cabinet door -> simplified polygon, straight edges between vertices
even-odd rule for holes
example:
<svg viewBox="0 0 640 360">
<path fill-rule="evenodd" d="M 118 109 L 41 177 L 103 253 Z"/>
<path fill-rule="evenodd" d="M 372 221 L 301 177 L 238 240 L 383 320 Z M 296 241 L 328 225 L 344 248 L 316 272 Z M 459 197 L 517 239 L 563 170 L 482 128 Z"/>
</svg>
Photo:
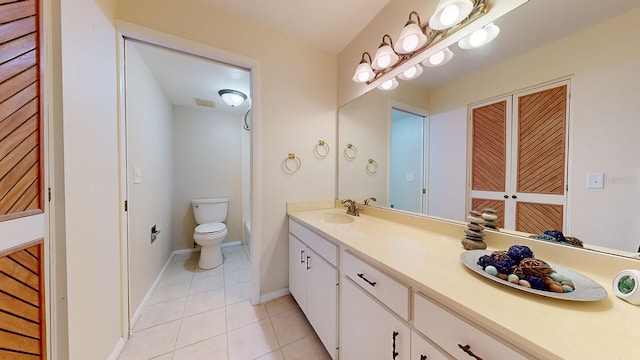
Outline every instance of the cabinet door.
<svg viewBox="0 0 640 360">
<path fill-rule="evenodd" d="M 307 317 L 312 326 L 325 347 L 333 359 L 336 359 L 337 337 L 337 291 L 338 277 L 337 270 L 313 251 L 307 250 L 309 252 L 307 260 Z"/>
<path fill-rule="evenodd" d="M 447 360 L 450 359 L 432 345 L 426 340 L 416 333 L 412 331 L 411 334 L 411 360 Z"/>
<path fill-rule="evenodd" d="M 341 286 L 340 305 L 340 359 L 380 360 L 408 360 L 410 356 L 410 329 L 355 285 L 348 278 L 343 278 Z"/>
<path fill-rule="evenodd" d="M 301 309 L 306 312 L 307 304 L 307 253 L 306 246 L 298 239 L 294 236 L 290 234 L 289 237 L 289 289 L 292 295 L 296 300 Z"/>
</svg>

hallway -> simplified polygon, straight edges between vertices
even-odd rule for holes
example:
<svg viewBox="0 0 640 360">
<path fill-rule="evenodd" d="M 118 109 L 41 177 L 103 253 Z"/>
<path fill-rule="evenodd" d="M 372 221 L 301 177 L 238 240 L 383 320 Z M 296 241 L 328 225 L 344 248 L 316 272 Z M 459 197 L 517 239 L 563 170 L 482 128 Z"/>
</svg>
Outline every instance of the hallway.
<svg viewBox="0 0 640 360">
<path fill-rule="evenodd" d="M 123 360 L 139 359 L 174 360 L 228 360 L 297 360 L 330 359 L 299 307 L 291 296 L 282 297 L 256 307 L 250 304 L 250 263 L 242 245 L 223 248 L 225 263 L 216 269 L 204 270 L 197 268 L 198 253 L 174 254 L 161 277 L 157 287 L 147 303 L 134 327 L 133 332 L 118 359 Z"/>
</svg>

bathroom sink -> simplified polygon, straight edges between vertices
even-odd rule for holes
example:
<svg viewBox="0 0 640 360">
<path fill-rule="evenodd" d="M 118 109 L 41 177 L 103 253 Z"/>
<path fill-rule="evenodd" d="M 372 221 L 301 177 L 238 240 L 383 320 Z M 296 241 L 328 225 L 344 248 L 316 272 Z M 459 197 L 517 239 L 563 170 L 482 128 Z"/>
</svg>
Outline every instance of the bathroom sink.
<svg viewBox="0 0 640 360">
<path fill-rule="evenodd" d="M 356 217 L 344 214 L 334 213 L 320 213 L 318 214 L 314 214 L 314 218 L 319 221 L 327 223 L 336 224 L 346 224 L 354 222 L 355 218 Z"/>
</svg>

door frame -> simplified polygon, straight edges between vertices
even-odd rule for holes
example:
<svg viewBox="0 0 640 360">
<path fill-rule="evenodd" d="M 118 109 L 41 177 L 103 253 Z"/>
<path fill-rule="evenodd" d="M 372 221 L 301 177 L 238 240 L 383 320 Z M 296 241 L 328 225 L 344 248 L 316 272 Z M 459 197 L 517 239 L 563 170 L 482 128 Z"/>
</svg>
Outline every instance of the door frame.
<svg viewBox="0 0 640 360">
<path fill-rule="evenodd" d="M 260 212 L 262 208 L 260 190 L 262 157 L 259 150 L 261 137 L 260 107 L 261 108 L 259 79 L 261 74 L 259 61 L 245 56 L 220 49 L 201 43 L 154 30 L 121 20 L 116 20 L 118 68 L 118 130 L 119 134 L 118 145 L 119 150 L 120 194 L 120 224 L 122 301 L 123 305 L 121 317 L 122 323 L 122 337 L 127 338 L 130 326 L 129 263 L 128 216 L 123 205 L 128 198 L 127 187 L 127 170 L 126 137 L 124 51 L 125 37 L 135 40 L 197 56 L 218 62 L 222 62 L 248 69 L 251 73 L 252 113 L 251 146 L 251 189 L 250 230 L 252 237 L 250 245 L 251 281 L 251 304 L 258 304 L 260 300 L 260 278 L 261 270 L 260 255 L 261 235 L 259 230 L 261 226 Z"/>
</svg>

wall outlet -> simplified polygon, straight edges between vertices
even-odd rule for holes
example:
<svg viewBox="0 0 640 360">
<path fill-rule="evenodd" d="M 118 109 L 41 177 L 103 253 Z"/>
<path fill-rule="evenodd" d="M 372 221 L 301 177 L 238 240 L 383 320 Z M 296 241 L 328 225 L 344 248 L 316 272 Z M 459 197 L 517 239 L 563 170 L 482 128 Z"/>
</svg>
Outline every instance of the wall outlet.
<svg viewBox="0 0 640 360">
<path fill-rule="evenodd" d="M 592 189 L 603 189 L 604 187 L 604 174 L 602 173 L 591 173 L 587 174 L 587 188 Z"/>
<path fill-rule="evenodd" d="M 134 168 L 133 166 L 134 178 L 134 184 L 140 184 L 142 181 L 141 168 L 136 166 Z"/>
</svg>

